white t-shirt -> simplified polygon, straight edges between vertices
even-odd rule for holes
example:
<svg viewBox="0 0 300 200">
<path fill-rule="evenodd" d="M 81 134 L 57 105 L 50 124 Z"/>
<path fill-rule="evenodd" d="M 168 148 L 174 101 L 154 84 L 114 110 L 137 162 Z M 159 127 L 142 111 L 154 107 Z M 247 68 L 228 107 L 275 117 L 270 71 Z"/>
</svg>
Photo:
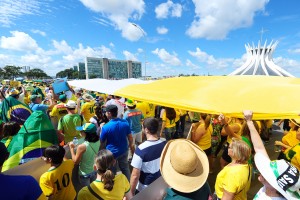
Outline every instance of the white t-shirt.
<svg viewBox="0 0 300 200">
<path fill-rule="evenodd" d="M 265 186 L 261 188 L 257 193 L 254 198 L 254 200 L 285 200 L 285 198 L 283 197 L 271 197 L 267 196 L 265 192 L 266 192 L 266 190 Z"/>
</svg>

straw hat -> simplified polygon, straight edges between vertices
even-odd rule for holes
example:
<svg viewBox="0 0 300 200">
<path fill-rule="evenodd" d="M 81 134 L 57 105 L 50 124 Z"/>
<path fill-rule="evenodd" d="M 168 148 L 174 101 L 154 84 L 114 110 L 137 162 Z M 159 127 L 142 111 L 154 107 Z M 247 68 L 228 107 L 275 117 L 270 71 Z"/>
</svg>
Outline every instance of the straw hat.
<svg viewBox="0 0 300 200">
<path fill-rule="evenodd" d="M 254 158 L 257 168 L 263 177 L 267 180 L 270 185 L 283 195 L 286 199 L 291 200 L 298 200 L 300 196 L 300 192 L 299 191 L 300 187 L 300 183 L 299 172 L 296 167 L 295 167 L 288 162 L 284 160 L 278 160 L 270 161 L 270 159 L 265 157 L 264 155 L 260 153 L 256 153 Z"/>
<path fill-rule="evenodd" d="M 209 166 L 208 159 L 204 151 L 200 149 L 197 145 L 190 141 L 185 139 L 178 139 L 169 141 L 164 148 L 161 155 L 160 166 L 160 170 L 163 177 L 167 184 L 176 190 L 181 192 L 188 193 L 193 192 L 197 190 L 203 186 L 207 179 L 209 171 Z"/>
<path fill-rule="evenodd" d="M 299 127 L 300 127 L 300 119 L 290 119 L 291 122 L 295 125 Z"/>
<path fill-rule="evenodd" d="M 95 99 L 89 94 L 85 93 L 82 97 L 85 101 L 91 101 Z"/>
</svg>

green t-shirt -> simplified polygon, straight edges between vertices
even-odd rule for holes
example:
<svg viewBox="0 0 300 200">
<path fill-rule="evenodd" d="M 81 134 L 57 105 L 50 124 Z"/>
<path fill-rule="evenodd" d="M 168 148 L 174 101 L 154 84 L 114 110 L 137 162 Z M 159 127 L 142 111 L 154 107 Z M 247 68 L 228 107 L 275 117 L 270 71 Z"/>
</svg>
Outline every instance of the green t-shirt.
<svg viewBox="0 0 300 200">
<path fill-rule="evenodd" d="M 85 122 L 84 118 L 78 114 L 67 114 L 59 120 L 58 126 L 58 130 L 61 130 L 65 136 L 64 140 L 65 142 L 66 143 L 72 141 L 74 137 L 81 138 L 80 133 L 80 132 L 76 130 L 76 126 L 82 126 Z"/>
</svg>

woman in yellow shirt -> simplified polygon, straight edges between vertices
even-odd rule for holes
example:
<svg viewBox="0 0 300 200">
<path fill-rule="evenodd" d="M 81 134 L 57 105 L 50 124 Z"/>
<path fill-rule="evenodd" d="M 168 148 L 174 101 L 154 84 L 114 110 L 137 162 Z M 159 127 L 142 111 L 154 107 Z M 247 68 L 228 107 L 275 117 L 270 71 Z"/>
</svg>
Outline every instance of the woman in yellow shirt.
<svg viewBox="0 0 300 200">
<path fill-rule="evenodd" d="M 221 170 L 217 176 L 215 184 L 215 190 L 216 196 L 220 199 L 231 199 L 238 200 L 247 199 L 247 193 L 250 187 L 251 181 L 251 166 L 247 162 L 250 157 L 251 153 L 251 149 L 246 142 L 240 139 L 232 138 L 232 141 L 228 149 L 228 155 L 232 158 L 232 162 L 226 166 Z"/>
<path fill-rule="evenodd" d="M 212 173 L 212 164 L 213 166 L 212 159 L 212 155 L 211 140 L 211 136 L 213 129 L 211 124 L 210 123 L 211 116 L 207 114 L 203 113 L 200 113 L 200 118 L 198 127 L 191 132 L 191 140 L 201 148 L 206 154 L 209 160 L 210 168 L 210 173 Z"/>
<path fill-rule="evenodd" d="M 180 116 L 178 112 L 176 112 L 174 108 L 165 107 L 165 111 L 162 114 L 162 122 L 163 120 L 162 127 L 160 132 L 160 136 L 162 137 L 164 131 L 164 135 L 167 141 L 173 139 L 174 139 L 174 135 L 176 131 L 176 123 L 179 119 Z"/>
</svg>

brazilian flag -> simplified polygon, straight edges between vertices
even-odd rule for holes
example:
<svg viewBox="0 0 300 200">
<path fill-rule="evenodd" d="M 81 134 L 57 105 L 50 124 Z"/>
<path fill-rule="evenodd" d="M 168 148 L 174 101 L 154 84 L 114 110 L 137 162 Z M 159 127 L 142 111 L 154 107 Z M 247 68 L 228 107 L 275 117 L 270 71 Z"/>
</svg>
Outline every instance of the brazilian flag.
<svg viewBox="0 0 300 200">
<path fill-rule="evenodd" d="M 14 121 L 21 125 L 24 124 L 27 119 L 31 114 L 32 112 L 30 108 L 25 104 L 22 103 L 13 97 L 9 96 L 10 97 L 5 98 L 2 103 L 0 107 L 0 119 L 4 122 Z"/>
<path fill-rule="evenodd" d="M 34 111 L 26 121 L 17 134 L 11 138 L 9 138 L 5 141 L 1 141 L 6 145 L 8 150 L 11 154 L 4 164 L 2 171 L 5 171 L 14 167 L 20 164 L 22 164 L 39 157 L 43 156 L 43 150 L 47 147 L 53 144 L 58 144 L 58 140 L 56 132 L 51 122 L 48 117 L 44 112 L 40 111 Z"/>
</svg>

